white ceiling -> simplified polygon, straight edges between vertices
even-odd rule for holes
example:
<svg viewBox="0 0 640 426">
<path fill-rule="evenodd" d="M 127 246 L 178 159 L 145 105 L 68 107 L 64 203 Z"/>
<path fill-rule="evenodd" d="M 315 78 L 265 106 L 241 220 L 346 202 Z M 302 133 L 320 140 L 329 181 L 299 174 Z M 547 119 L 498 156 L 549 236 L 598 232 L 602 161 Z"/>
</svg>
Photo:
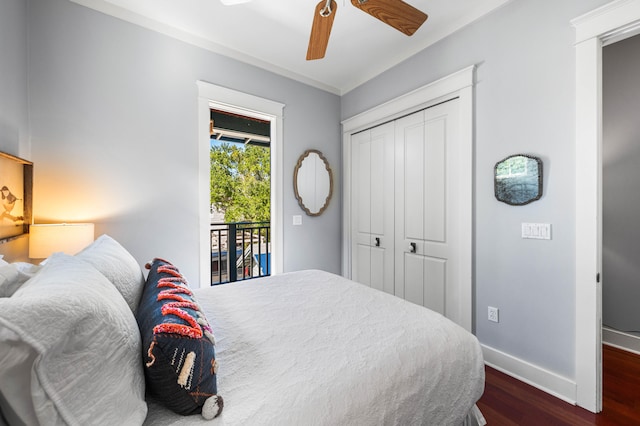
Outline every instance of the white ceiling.
<svg viewBox="0 0 640 426">
<path fill-rule="evenodd" d="M 409 37 L 352 6 L 350 0 L 336 0 L 338 6 L 325 59 L 311 61 L 305 59 L 315 6 L 320 0 L 254 0 L 248 3 L 226 6 L 219 0 L 70 0 L 75 2 L 231 57 L 281 74 L 337 94 L 343 94 L 372 78 L 510 0 L 405 0 L 410 4 L 428 14 L 429 18 L 413 36 Z"/>
</svg>

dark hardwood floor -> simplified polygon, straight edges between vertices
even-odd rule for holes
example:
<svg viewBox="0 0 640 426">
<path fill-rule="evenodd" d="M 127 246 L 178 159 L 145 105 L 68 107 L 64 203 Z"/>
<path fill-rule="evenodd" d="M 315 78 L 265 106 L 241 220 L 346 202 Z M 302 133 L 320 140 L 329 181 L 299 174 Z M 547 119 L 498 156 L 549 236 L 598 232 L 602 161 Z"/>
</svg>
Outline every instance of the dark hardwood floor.
<svg viewBox="0 0 640 426">
<path fill-rule="evenodd" d="M 517 425 L 521 426 L 562 425 L 572 426 L 595 425 L 640 426 L 640 356 L 604 345 L 603 350 L 603 413 L 595 414 L 567 403 L 548 394 L 487 366 L 485 392 L 477 404 L 490 426 Z"/>
</svg>

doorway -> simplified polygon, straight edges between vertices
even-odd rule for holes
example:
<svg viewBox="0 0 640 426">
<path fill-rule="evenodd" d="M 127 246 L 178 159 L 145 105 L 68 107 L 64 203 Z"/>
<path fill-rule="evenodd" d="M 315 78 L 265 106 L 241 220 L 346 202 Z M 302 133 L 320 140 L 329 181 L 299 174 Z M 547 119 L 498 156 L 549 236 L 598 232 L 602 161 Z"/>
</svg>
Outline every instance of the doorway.
<svg viewBox="0 0 640 426">
<path fill-rule="evenodd" d="M 198 120 L 199 184 L 198 192 L 199 196 L 199 239 L 200 287 L 211 285 L 211 240 L 210 229 L 211 225 L 210 174 L 210 131 L 211 109 L 227 112 L 268 122 L 270 135 L 271 182 L 270 233 L 271 248 L 270 259 L 270 275 L 283 272 L 283 195 L 284 191 L 282 166 L 283 162 L 283 116 L 284 104 L 198 80 Z"/>
<path fill-rule="evenodd" d="M 576 404 L 595 413 L 602 411 L 602 285 L 600 280 L 602 268 L 602 53 L 603 45 L 627 38 L 638 33 L 640 20 L 640 0 L 617 0 L 572 20 L 576 33 L 576 156 L 576 233 L 575 242 L 576 264 L 575 274 L 576 278 L 576 331 L 575 354 L 576 382 Z"/>
<path fill-rule="evenodd" d="M 639 75 L 640 71 L 640 34 L 603 47 L 603 238 L 603 343 L 615 347 L 640 354 L 640 313 L 637 309 L 637 302 L 640 298 L 640 288 L 637 284 L 640 271 L 639 253 L 640 231 L 636 218 L 640 212 L 640 200 L 637 196 L 637 188 L 640 183 L 640 169 L 636 166 L 640 161 L 640 143 L 636 137 L 640 132 L 636 113 L 640 107 Z"/>
<path fill-rule="evenodd" d="M 270 262 L 271 240 L 270 214 L 271 196 L 270 186 L 271 172 L 270 147 L 271 143 L 270 124 L 268 120 L 258 119 L 211 108 L 210 135 L 210 158 L 211 176 L 210 183 L 211 205 L 211 285 L 215 285 L 268 276 L 271 271 Z"/>
</svg>

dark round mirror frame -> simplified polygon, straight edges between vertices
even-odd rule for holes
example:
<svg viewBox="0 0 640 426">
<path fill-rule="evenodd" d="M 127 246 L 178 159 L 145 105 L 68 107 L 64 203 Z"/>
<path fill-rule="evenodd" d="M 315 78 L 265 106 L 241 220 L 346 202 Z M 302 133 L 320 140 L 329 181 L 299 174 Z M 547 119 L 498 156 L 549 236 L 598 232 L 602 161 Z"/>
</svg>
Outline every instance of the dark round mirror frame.
<svg viewBox="0 0 640 426">
<path fill-rule="evenodd" d="M 494 168 L 494 193 L 497 200 L 513 206 L 520 206 L 525 205 L 540 199 L 543 193 L 543 164 L 541 159 L 537 157 L 525 154 L 513 154 L 497 162 Z M 533 197 L 523 198 L 523 201 L 511 201 L 516 197 L 512 194 L 506 194 L 512 196 L 507 198 L 501 193 L 507 191 L 499 186 L 497 177 L 499 164 L 515 157 L 524 157 L 530 160 L 534 160 L 537 164 L 538 171 L 536 180 L 537 188 L 537 194 Z"/>
</svg>

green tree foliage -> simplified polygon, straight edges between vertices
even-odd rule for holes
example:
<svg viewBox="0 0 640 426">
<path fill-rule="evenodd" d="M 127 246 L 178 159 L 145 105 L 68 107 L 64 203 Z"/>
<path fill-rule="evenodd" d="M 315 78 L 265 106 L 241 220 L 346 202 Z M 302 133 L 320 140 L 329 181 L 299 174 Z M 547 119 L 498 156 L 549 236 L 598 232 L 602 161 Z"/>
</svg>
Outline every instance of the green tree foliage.
<svg viewBox="0 0 640 426">
<path fill-rule="evenodd" d="M 248 221 L 253 222 L 270 221 L 270 149 L 252 145 L 243 146 L 235 144 L 224 143 L 211 148 L 210 154 L 211 170 L 210 191 L 211 195 L 211 202 L 217 209 L 225 212 L 225 222 L 231 222 Z"/>
</svg>

